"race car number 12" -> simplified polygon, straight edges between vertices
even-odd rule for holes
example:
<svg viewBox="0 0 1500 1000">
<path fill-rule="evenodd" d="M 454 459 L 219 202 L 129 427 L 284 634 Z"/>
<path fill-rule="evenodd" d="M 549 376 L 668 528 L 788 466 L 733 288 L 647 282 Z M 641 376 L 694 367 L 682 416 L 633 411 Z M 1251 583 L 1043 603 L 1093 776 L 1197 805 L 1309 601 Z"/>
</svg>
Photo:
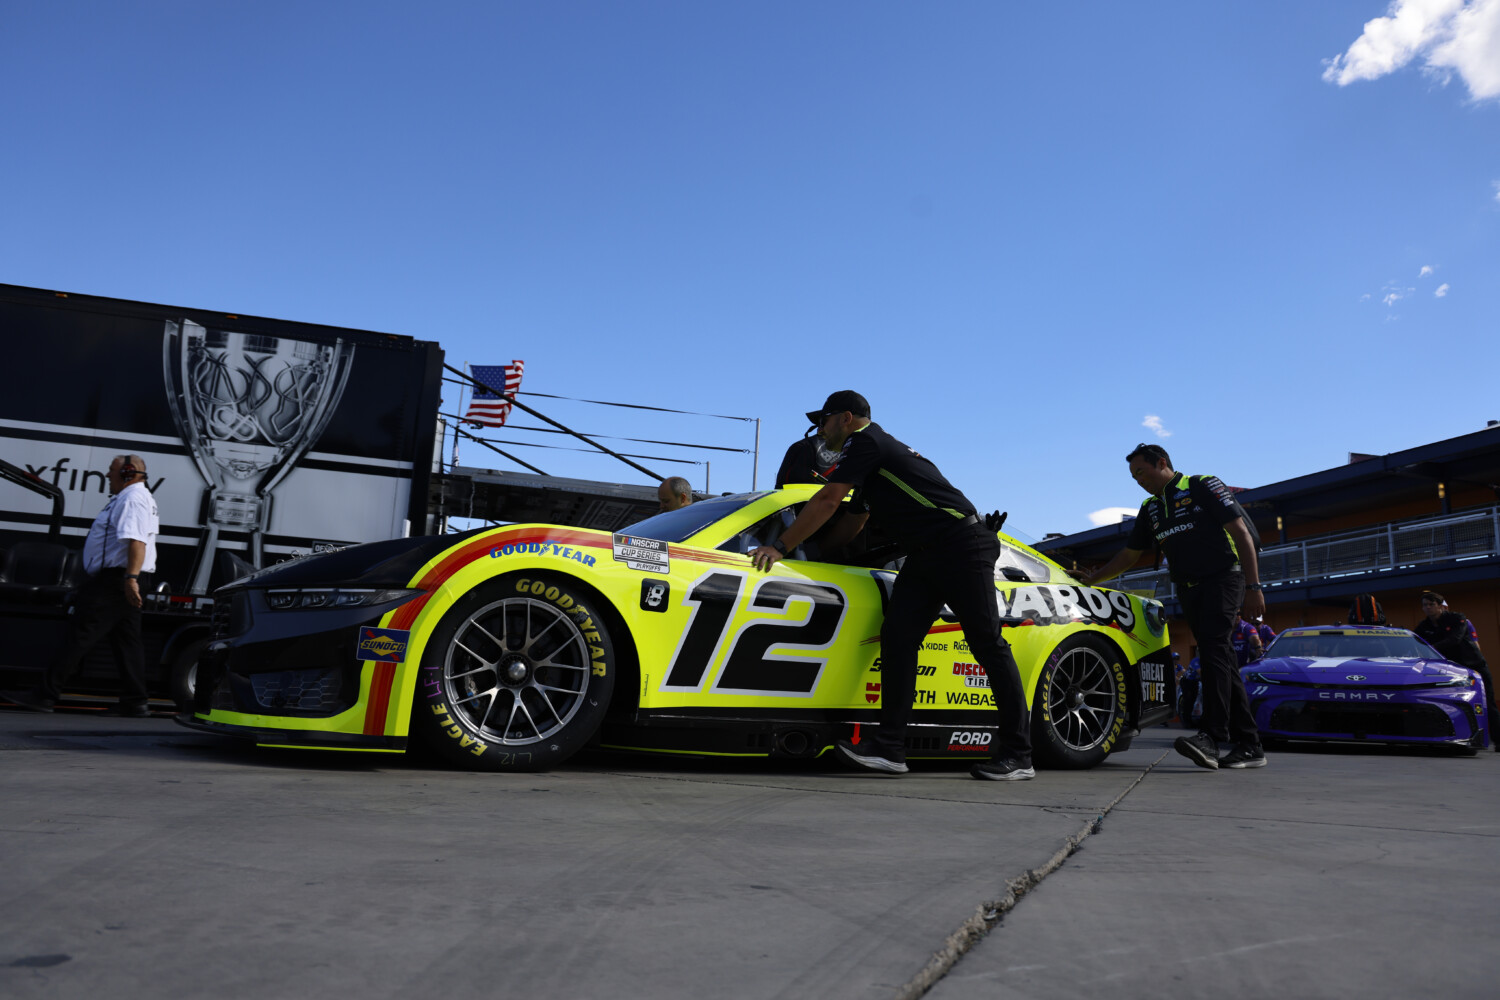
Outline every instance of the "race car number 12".
<svg viewBox="0 0 1500 1000">
<path fill-rule="evenodd" d="M 713 688 L 717 693 L 806 694 L 813 690 L 827 657 L 788 657 L 771 654 L 773 648 L 815 651 L 830 648 L 846 611 L 846 598 L 838 588 L 828 584 L 768 578 L 757 586 L 749 608 L 770 613 L 786 612 L 794 600 L 812 605 L 805 620 L 751 620 L 734 632 L 728 627 L 745 584 L 745 576 L 715 571 L 694 582 L 682 602 L 693 607 L 691 619 L 663 683 L 663 690 L 698 691 L 709 667 L 727 647 L 724 666 Z"/>
</svg>

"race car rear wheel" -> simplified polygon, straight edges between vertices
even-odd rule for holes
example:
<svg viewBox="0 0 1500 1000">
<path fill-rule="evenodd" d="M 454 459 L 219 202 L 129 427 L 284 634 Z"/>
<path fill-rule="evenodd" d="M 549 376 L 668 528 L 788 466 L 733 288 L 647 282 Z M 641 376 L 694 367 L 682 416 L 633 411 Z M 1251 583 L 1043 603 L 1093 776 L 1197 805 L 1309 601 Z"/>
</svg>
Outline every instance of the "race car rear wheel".
<svg viewBox="0 0 1500 1000">
<path fill-rule="evenodd" d="M 1032 716 L 1032 739 L 1036 762 L 1050 767 L 1075 769 L 1095 766 L 1108 755 L 1124 732 L 1128 708 L 1125 660 L 1117 648 L 1096 636 L 1080 635 L 1065 639 L 1049 656 L 1038 679 Z"/>
<path fill-rule="evenodd" d="M 608 706 L 616 674 L 613 644 L 596 607 L 596 596 L 567 577 L 542 572 L 507 575 L 476 589 L 457 602 L 439 622 L 424 652 L 413 705 L 412 729 L 444 758 L 471 769 L 522 771 L 545 769 L 569 758 L 595 734 Z"/>
</svg>

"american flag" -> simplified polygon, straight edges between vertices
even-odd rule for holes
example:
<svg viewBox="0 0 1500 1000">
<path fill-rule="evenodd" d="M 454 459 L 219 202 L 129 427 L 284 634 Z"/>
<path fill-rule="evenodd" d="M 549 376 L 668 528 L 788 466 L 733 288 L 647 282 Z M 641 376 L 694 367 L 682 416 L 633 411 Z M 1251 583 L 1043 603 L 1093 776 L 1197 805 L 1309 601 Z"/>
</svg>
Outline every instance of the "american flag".
<svg viewBox="0 0 1500 1000">
<path fill-rule="evenodd" d="M 510 401 L 476 387 L 464 419 L 480 426 L 503 426 L 512 407 Z M 471 375 L 478 381 L 493 388 L 503 388 L 506 395 L 514 395 L 518 390 L 522 380 L 524 365 L 523 360 L 513 360 L 510 365 L 471 365 Z"/>
</svg>

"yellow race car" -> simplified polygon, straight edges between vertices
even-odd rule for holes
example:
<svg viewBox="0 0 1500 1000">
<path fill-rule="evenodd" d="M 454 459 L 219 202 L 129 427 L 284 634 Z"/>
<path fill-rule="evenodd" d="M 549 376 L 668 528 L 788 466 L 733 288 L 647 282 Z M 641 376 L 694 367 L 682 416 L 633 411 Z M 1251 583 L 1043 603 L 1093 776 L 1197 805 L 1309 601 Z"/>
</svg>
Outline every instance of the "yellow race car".
<svg viewBox="0 0 1500 1000">
<path fill-rule="evenodd" d="M 457 765 L 489 770 L 535 770 L 559 764 L 587 745 L 629 750 L 749 757 L 810 757 L 878 722 L 882 617 L 902 556 L 890 545 L 821 552 L 817 534 L 766 573 L 755 572 L 746 553 L 777 538 L 818 487 L 795 487 L 719 497 L 654 516 L 617 534 L 544 524 L 528 524 L 358 545 L 263 569 L 216 592 L 213 638 L 200 662 L 194 712 L 178 717 L 189 728 L 248 737 L 264 745 L 402 751 L 413 734 Z M 1003 533 L 995 597 L 1032 704 L 1036 760 L 1042 765 L 1088 768 L 1126 746 L 1139 728 L 1169 717 L 1172 697 L 1167 639 L 1160 603 L 1125 593 L 1078 585 L 1060 566 Z M 987 758 L 997 719 L 984 672 L 971 658 L 960 625 L 946 616 L 935 621 L 921 653 L 908 758 Z"/>
</svg>

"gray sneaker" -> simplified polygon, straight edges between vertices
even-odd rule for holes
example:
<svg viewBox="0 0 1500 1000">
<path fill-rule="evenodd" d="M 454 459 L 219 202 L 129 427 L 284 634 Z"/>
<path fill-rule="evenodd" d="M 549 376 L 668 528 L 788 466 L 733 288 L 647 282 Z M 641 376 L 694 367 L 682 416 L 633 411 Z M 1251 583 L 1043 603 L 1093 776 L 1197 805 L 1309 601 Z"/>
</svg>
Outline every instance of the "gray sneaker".
<svg viewBox="0 0 1500 1000">
<path fill-rule="evenodd" d="M 1227 754 L 1219 759 L 1218 763 L 1221 768 L 1228 768 L 1239 769 L 1264 767 L 1267 763 L 1267 759 L 1260 745 L 1256 744 L 1236 744 Z"/>
<path fill-rule="evenodd" d="M 904 761 L 888 756 L 872 747 L 858 748 L 846 740 L 838 740 L 835 745 L 838 752 L 844 760 L 862 769 L 892 774 L 907 774 L 908 768 Z"/>
</svg>

